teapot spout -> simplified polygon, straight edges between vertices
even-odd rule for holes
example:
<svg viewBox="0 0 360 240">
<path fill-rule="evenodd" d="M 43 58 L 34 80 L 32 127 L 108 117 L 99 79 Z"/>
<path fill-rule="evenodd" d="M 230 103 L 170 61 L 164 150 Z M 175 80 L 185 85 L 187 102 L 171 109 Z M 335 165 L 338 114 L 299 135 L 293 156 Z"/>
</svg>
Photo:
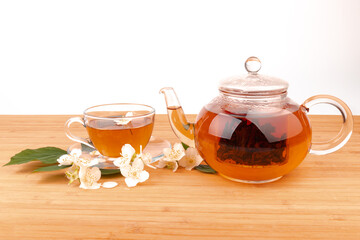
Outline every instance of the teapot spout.
<svg viewBox="0 0 360 240">
<path fill-rule="evenodd" d="M 165 99 L 167 107 L 168 118 L 173 131 L 180 141 L 187 145 L 191 147 L 195 147 L 194 136 L 194 123 L 188 122 L 174 90 L 170 87 L 165 87 L 160 90 L 160 93 L 164 94 Z"/>
</svg>

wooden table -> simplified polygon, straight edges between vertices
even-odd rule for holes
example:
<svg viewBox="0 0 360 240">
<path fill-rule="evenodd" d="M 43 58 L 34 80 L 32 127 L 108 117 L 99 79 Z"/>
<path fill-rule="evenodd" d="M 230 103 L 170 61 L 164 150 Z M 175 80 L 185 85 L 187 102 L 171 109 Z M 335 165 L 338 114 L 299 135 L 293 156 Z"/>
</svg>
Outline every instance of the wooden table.
<svg viewBox="0 0 360 240">
<path fill-rule="evenodd" d="M 145 239 L 301 239 L 360 239 L 360 116 L 356 116 L 353 137 L 346 146 L 333 154 L 322 156 L 309 155 L 297 169 L 276 182 L 262 185 L 251 185 L 233 182 L 216 175 L 206 174 L 196 170 L 190 171 L 180 169 L 175 173 L 166 169 L 149 170 L 150 179 L 134 188 L 127 188 L 122 177 L 104 177 L 100 181 L 116 181 L 120 183 L 118 187 L 111 189 L 87 190 L 79 189 L 78 184 L 68 185 L 63 170 L 46 173 L 30 173 L 39 163 L 29 163 L 25 165 L 0 167 L 0 239 Z M 10 157 L 24 149 L 52 146 L 65 149 L 73 143 L 65 137 L 63 128 L 64 122 L 70 116 L 0 116 L 0 165 L 9 161 Z M 326 138 L 334 135 L 339 126 L 337 116 L 315 116 L 311 118 L 314 130 L 314 139 Z M 166 116 L 157 114 L 154 135 L 166 139 L 173 143 L 177 140 L 171 130 Z M 74 128 L 76 132 L 85 134 L 85 130 L 80 126 Z"/>
</svg>

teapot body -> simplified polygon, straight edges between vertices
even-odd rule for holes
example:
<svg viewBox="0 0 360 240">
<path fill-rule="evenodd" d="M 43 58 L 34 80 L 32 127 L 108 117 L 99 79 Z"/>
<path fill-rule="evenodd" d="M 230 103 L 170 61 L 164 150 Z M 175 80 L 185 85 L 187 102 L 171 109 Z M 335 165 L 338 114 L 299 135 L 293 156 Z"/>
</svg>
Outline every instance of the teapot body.
<svg viewBox="0 0 360 240">
<path fill-rule="evenodd" d="M 221 175 L 229 179 L 242 182 L 261 183 L 274 181 L 296 168 L 305 158 L 311 148 L 311 127 L 304 107 L 297 104 L 285 95 L 272 99 L 242 99 L 221 94 L 201 109 L 195 124 L 195 146 L 204 160 Z"/>
<path fill-rule="evenodd" d="M 319 155 L 329 154 L 342 148 L 350 138 L 353 130 L 353 120 L 351 110 L 342 100 L 330 95 L 316 95 L 308 98 L 301 106 L 287 97 L 288 82 L 278 78 L 257 73 L 261 67 L 261 61 L 255 57 L 249 57 L 244 64 L 248 74 L 244 76 L 234 76 L 221 81 L 218 89 L 220 94 L 202 109 L 198 115 L 195 123 L 188 122 L 173 88 L 169 87 L 162 88 L 159 92 L 165 95 L 170 125 L 181 142 L 191 147 L 195 147 L 205 162 L 224 177 L 234 181 L 250 183 L 263 183 L 275 181 L 296 168 L 305 158 L 308 153 Z M 335 138 L 320 142 L 312 142 L 312 130 L 307 114 L 310 108 L 318 104 L 329 104 L 337 108 L 342 116 L 342 127 Z"/>
</svg>

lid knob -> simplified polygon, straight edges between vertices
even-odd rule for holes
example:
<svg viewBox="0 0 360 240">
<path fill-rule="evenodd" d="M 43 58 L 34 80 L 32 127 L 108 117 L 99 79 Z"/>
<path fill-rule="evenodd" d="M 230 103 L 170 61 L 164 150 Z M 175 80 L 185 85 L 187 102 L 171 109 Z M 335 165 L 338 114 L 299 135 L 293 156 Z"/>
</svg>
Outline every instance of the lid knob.
<svg viewBox="0 0 360 240">
<path fill-rule="evenodd" d="M 256 57 L 252 56 L 247 59 L 245 63 L 245 67 L 249 74 L 257 74 L 257 73 L 261 68 L 261 61 Z"/>
</svg>

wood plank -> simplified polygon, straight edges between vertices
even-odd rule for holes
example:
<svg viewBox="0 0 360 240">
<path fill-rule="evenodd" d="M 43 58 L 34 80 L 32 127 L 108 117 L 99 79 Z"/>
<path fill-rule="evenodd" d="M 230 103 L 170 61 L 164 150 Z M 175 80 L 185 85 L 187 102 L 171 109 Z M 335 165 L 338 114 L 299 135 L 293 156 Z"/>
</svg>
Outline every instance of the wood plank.
<svg viewBox="0 0 360 240">
<path fill-rule="evenodd" d="M 104 177 L 101 181 L 119 181 L 119 186 L 113 189 L 83 190 L 78 188 L 78 184 L 68 185 L 63 170 L 50 173 L 34 173 L 30 172 L 40 164 L 33 163 L 17 166 L 0 167 L 0 239 L 182 239 L 186 238 L 197 239 L 360 239 L 360 116 L 356 116 L 353 135 L 348 144 L 337 152 L 324 156 L 309 155 L 298 168 L 275 183 L 259 185 L 251 185 L 232 182 L 217 175 L 205 174 L 195 170 L 191 171 L 180 169 L 175 173 L 166 169 L 147 169 L 150 173 L 150 179 L 134 188 L 127 188 L 122 177 Z M 4 165 L 16 153 L 26 148 L 37 148 L 47 146 L 55 146 L 65 149 L 73 143 L 65 137 L 63 124 L 69 116 L 59 115 L 39 116 L 12 116 L 2 115 L 0 119 L 0 164 Z M 310 116 L 315 138 L 324 139 L 334 136 L 339 128 L 340 116 Z M 153 135 L 173 142 L 177 141 L 165 115 L 157 115 Z M 75 133 L 85 135 L 85 131 L 80 125 L 73 128 Z M 193 121 L 196 115 L 189 115 Z"/>
</svg>

